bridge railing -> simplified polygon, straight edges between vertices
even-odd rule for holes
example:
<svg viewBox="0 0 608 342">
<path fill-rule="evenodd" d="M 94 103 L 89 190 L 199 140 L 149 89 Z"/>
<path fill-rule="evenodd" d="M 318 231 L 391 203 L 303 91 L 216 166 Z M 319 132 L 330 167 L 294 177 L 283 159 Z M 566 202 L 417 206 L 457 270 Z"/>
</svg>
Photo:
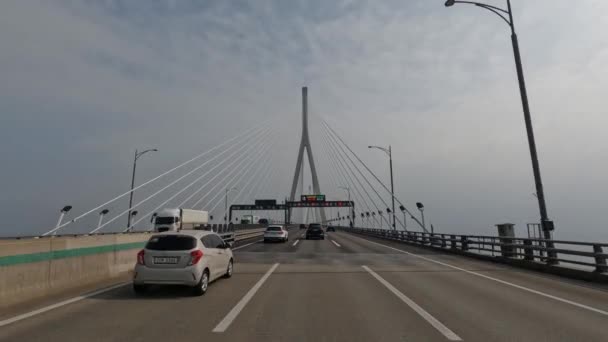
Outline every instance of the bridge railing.
<svg viewBox="0 0 608 342">
<path fill-rule="evenodd" d="M 344 228 L 344 230 L 367 235 L 445 250 L 449 250 L 464 253 L 473 253 L 481 255 L 504 258 L 525 262 L 551 265 L 559 263 L 566 264 L 598 273 L 608 273 L 608 243 L 601 243 L 558 240 L 548 240 L 535 238 L 504 237 L 472 235 L 445 234 L 365 228 Z M 547 241 L 552 243 L 553 247 L 547 247 Z"/>
</svg>

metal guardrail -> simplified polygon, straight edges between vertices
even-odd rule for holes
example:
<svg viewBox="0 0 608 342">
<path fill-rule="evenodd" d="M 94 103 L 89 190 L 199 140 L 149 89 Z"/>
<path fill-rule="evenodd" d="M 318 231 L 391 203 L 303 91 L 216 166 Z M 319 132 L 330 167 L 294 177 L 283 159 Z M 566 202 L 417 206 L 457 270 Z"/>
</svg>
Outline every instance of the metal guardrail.
<svg viewBox="0 0 608 342">
<path fill-rule="evenodd" d="M 600 243 L 557 240 L 548 240 L 536 238 L 501 237 L 491 236 L 444 234 L 380 229 L 362 228 L 353 228 L 341 227 L 342 230 L 393 240 L 405 242 L 440 249 L 487 255 L 519 260 L 534 263 L 542 263 L 550 265 L 560 263 L 590 267 L 595 273 L 608 273 L 608 255 L 603 251 L 608 247 L 608 243 Z M 553 243 L 553 248 L 547 248 L 547 242 Z"/>
</svg>

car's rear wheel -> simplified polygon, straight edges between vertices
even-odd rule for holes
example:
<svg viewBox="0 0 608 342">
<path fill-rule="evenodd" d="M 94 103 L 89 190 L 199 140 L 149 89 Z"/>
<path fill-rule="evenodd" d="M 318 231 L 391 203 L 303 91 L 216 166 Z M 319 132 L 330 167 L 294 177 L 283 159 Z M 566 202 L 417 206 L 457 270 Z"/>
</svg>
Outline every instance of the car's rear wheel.
<svg viewBox="0 0 608 342">
<path fill-rule="evenodd" d="M 233 271 L 233 261 L 234 260 L 230 259 L 227 269 L 227 270 L 224 276 L 225 278 L 229 278 L 232 277 Z"/>
<path fill-rule="evenodd" d="M 135 293 L 139 295 L 147 292 L 148 288 L 146 285 L 140 284 L 133 284 L 133 289 Z"/>
<path fill-rule="evenodd" d="M 204 295 L 207 291 L 209 283 L 209 271 L 205 270 L 198 284 L 194 287 L 193 291 L 195 295 L 199 296 Z"/>
</svg>

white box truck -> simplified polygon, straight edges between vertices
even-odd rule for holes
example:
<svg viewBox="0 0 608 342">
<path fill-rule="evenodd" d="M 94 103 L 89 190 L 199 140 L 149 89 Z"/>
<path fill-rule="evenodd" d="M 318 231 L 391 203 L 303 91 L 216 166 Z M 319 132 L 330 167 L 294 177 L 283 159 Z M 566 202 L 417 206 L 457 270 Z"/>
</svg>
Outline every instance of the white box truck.
<svg viewBox="0 0 608 342">
<path fill-rule="evenodd" d="M 208 212 L 204 211 L 178 208 L 174 209 L 165 208 L 154 214 L 153 219 L 155 232 L 174 231 L 178 231 L 184 229 L 196 229 L 208 223 Z"/>
<path fill-rule="evenodd" d="M 258 224 L 260 218 L 259 216 L 249 215 L 243 215 L 241 220 L 241 224 Z"/>
</svg>

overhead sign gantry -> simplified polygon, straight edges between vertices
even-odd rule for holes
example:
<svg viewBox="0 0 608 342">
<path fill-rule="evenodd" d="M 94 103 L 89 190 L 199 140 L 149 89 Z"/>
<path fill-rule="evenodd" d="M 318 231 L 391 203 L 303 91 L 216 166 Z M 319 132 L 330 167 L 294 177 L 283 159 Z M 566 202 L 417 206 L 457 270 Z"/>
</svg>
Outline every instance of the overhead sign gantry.
<svg viewBox="0 0 608 342">
<path fill-rule="evenodd" d="M 291 212 L 292 208 L 317 208 L 338 207 L 351 208 L 351 215 L 348 216 L 352 219 L 351 224 L 354 225 L 355 211 L 355 205 L 353 201 L 326 201 L 325 195 L 301 195 L 301 201 L 287 201 L 283 204 L 277 204 L 275 200 L 256 200 L 254 204 L 235 204 L 230 206 L 229 213 L 229 222 L 232 222 L 232 214 L 233 210 L 252 211 L 260 210 L 269 211 L 284 211 L 286 223 L 291 223 Z"/>
</svg>

